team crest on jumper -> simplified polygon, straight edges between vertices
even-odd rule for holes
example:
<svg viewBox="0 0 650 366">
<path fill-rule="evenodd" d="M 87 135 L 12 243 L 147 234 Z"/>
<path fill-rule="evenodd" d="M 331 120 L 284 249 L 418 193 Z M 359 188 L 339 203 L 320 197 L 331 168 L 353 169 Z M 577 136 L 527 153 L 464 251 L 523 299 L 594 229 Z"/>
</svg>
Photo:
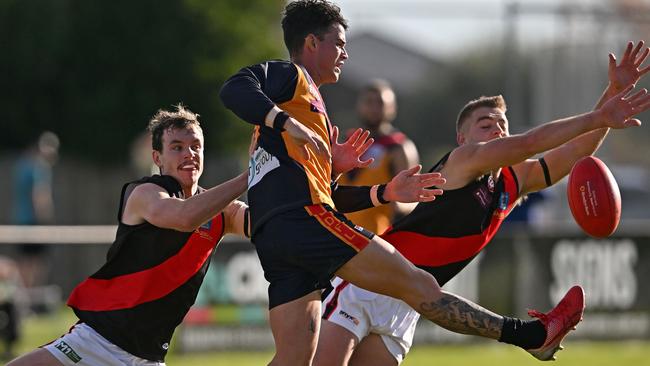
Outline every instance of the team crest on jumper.
<svg viewBox="0 0 650 366">
<path fill-rule="evenodd" d="M 325 112 L 325 108 L 323 102 L 317 98 L 310 102 L 310 110 L 313 112 L 322 114 L 326 114 Z"/>
<path fill-rule="evenodd" d="M 499 204 L 498 206 L 499 210 L 503 211 L 507 209 L 509 200 L 509 193 L 507 192 L 502 192 L 499 197 Z"/>
<path fill-rule="evenodd" d="M 199 229 L 201 230 L 205 230 L 209 231 L 211 228 L 212 224 L 212 220 L 210 220 L 205 223 L 201 225 Z"/>
<path fill-rule="evenodd" d="M 248 188 L 250 189 L 255 185 L 267 174 L 280 166 L 279 160 L 261 147 L 258 147 L 254 152 L 249 162 L 249 167 Z"/>
<path fill-rule="evenodd" d="M 211 231 L 212 223 L 212 219 L 210 219 L 210 220 L 200 226 L 195 232 L 196 233 L 202 238 L 211 241 L 215 240 L 210 231 Z"/>
</svg>

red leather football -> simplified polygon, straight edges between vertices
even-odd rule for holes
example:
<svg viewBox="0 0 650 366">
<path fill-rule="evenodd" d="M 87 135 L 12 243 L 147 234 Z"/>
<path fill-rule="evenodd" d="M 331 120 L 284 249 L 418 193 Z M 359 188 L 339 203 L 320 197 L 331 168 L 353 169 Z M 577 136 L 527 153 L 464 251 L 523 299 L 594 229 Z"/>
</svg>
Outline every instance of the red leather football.
<svg viewBox="0 0 650 366">
<path fill-rule="evenodd" d="M 569 176 L 567 191 L 568 202 L 573 216 L 578 225 L 588 234 L 594 237 L 601 238 L 611 235 L 616 229 L 620 221 L 621 209 L 621 201 L 619 188 L 614 177 L 606 165 L 599 158 L 588 156 L 577 161 L 573 167 Z"/>
</svg>

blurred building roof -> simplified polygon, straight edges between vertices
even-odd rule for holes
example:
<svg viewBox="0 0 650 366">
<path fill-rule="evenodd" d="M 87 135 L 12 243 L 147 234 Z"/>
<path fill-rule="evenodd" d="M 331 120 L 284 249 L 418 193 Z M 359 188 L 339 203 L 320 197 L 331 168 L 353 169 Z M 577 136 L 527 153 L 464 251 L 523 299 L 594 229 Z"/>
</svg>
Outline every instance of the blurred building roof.
<svg viewBox="0 0 650 366">
<path fill-rule="evenodd" d="M 372 33 L 360 33 L 349 38 L 347 48 L 350 58 L 346 62 L 341 82 L 357 89 L 366 84 L 372 78 L 382 78 L 388 80 L 398 92 L 407 92 L 419 87 L 423 84 L 423 77 L 435 77 L 444 74 L 445 64 L 424 54 Z"/>
</svg>

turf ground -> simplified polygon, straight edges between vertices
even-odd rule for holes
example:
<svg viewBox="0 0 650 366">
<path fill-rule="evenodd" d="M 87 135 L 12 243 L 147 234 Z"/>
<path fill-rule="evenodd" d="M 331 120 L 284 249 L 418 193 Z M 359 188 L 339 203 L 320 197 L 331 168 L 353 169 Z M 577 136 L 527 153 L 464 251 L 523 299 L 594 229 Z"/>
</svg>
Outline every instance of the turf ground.
<svg viewBox="0 0 650 366">
<path fill-rule="evenodd" d="M 495 343 L 480 342 L 472 345 L 451 345 L 419 346 L 414 348 L 402 365 L 407 366 L 442 365 L 446 366 L 513 365 L 540 365 L 540 363 L 523 351 L 514 347 Z M 553 365 L 558 366 L 615 366 L 619 365 L 650 366 L 650 341 L 606 342 L 593 342 L 578 341 L 565 343 L 566 349 L 560 352 L 558 359 Z M 267 364 L 272 356 L 272 351 L 247 352 L 226 352 L 186 355 L 174 353 L 173 348 L 165 363 L 170 366 L 254 366 Z M 23 353 L 51 340 L 66 331 L 75 320 L 74 316 L 69 310 L 63 310 L 58 314 L 40 317 L 31 317 L 25 320 L 23 329 L 24 335 L 17 351 Z"/>
</svg>

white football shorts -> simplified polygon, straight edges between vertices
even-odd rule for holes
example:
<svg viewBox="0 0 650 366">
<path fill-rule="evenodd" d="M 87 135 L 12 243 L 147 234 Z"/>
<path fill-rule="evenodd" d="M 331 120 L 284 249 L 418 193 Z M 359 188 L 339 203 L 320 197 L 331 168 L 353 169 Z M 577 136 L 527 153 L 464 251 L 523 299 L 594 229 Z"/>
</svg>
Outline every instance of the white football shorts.
<svg viewBox="0 0 650 366">
<path fill-rule="evenodd" d="M 42 347 L 48 351 L 61 362 L 64 366 L 165 366 L 165 363 L 157 362 L 144 359 L 135 356 L 127 352 L 104 338 L 89 326 L 83 323 L 78 323 L 71 328 L 70 332 L 66 334 L 54 341 Z"/>
<path fill-rule="evenodd" d="M 334 289 L 326 298 L 323 305 L 323 313 L 330 313 L 326 319 L 352 332 L 359 341 L 371 333 L 379 334 L 381 338 L 389 351 L 397 361 L 401 363 L 411 347 L 417 323 L 421 315 L 401 300 L 368 291 L 349 283 L 341 291 L 335 291 L 344 281 L 337 276 L 332 282 Z M 336 306 L 332 311 L 328 311 L 328 303 Z"/>
</svg>

